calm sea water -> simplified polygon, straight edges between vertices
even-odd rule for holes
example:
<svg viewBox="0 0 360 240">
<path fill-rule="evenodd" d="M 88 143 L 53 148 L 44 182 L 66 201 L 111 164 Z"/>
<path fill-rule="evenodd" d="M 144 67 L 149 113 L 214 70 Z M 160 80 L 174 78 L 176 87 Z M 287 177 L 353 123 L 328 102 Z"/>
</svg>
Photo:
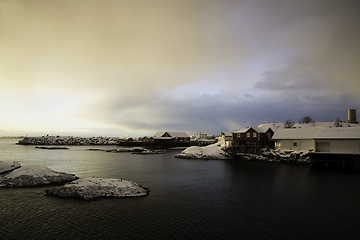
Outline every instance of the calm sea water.
<svg viewBox="0 0 360 240">
<path fill-rule="evenodd" d="M 137 182 L 151 189 L 151 193 L 147 197 L 102 199 L 87 201 L 49 197 L 42 194 L 47 187 L 30 188 L 0 189 L 0 239 L 232 239 L 358 239 L 360 235 L 360 175 L 314 171 L 307 165 L 227 160 L 222 161 L 188 160 L 173 158 L 178 151 L 172 151 L 158 155 L 135 155 L 128 153 L 115 153 L 88 151 L 89 146 L 70 146 L 70 150 L 48 150 L 36 149 L 32 146 L 19 146 L 14 144 L 19 139 L 0 138 L 0 160 L 6 162 L 18 161 L 23 165 L 32 163 L 43 164 L 54 170 L 73 173 L 80 177 L 121 178 Z M 103 146 L 110 149 L 115 146 Z"/>
</svg>

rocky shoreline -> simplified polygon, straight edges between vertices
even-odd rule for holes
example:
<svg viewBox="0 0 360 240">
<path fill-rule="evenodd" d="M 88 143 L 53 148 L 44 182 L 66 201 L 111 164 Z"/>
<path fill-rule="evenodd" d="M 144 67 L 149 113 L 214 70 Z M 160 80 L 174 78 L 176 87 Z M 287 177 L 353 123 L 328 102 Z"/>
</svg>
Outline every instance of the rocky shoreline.
<svg viewBox="0 0 360 240">
<path fill-rule="evenodd" d="M 214 160 L 239 159 L 241 160 L 254 161 L 281 162 L 306 163 L 311 163 L 310 157 L 308 152 L 304 152 L 286 151 L 276 150 L 265 148 L 261 150 L 260 154 L 240 153 L 233 155 L 227 154 L 226 150 L 221 142 L 216 144 L 213 144 L 206 147 L 197 147 L 195 146 L 187 148 L 180 153 L 175 155 L 175 158 L 191 159 Z"/>
<path fill-rule="evenodd" d="M 70 148 L 66 147 L 42 147 L 36 146 L 35 148 L 41 149 L 52 150 L 66 150 Z"/>
<path fill-rule="evenodd" d="M 310 157 L 308 152 L 302 152 L 286 151 L 263 149 L 260 155 L 252 154 L 242 153 L 235 156 L 235 158 L 239 158 L 244 160 L 253 161 L 257 161 L 278 162 L 282 162 L 303 163 L 311 163 Z"/>
<path fill-rule="evenodd" d="M 220 160 L 231 159 L 226 155 L 208 155 L 204 154 L 188 153 L 179 153 L 174 156 L 175 158 L 188 159 L 194 159 L 211 160 Z"/>
</svg>

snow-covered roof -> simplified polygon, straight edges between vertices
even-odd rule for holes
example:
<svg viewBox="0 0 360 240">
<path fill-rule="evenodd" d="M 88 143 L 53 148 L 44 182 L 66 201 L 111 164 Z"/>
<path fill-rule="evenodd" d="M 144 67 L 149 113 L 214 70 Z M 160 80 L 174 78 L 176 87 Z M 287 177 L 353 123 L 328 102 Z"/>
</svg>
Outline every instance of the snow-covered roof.
<svg viewBox="0 0 360 240">
<path fill-rule="evenodd" d="M 226 132 L 221 132 L 221 134 L 227 136 L 228 137 L 232 137 L 232 132 L 230 131 L 224 131 Z"/>
<path fill-rule="evenodd" d="M 305 128 L 324 127 L 335 127 L 335 126 L 334 122 L 320 122 L 304 123 L 300 123 L 296 122 L 293 127 L 296 128 Z M 265 127 L 269 128 L 269 127 L 273 130 L 280 129 L 284 127 L 284 123 L 266 123 L 258 126 L 259 127 Z M 344 127 L 350 126 L 351 127 L 359 127 L 360 125 L 358 124 L 353 123 L 341 122 L 341 123 L 343 126 Z"/>
<path fill-rule="evenodd" d="M 251 128 L 243 128 L 238 131 L 233 132 L 235 133 L 244 133 Z"/>
<path fill-rule="evenodd" d="M 253 129 L 257 132 L 260 133 L 266 133 L 270 127 L 266 126 L 262 127 L 258 127 L 242 128 L 241 130 L 234 132 L 237 133 L 244 133 L 248 131 L 248 130 L 252 128 Z"/>
<path fill-rule="evenodd" d="M 173 138 L 179 137 L 182 138 L 186 138 L 190 137 L 187 133 L 183 132 L 157 132 L 154 136 L 154 138 L 163 138 L 162 136 L 166 133 L 167 133 Z"/>
<path fill-rule="evenodd" d="M 311 128 L 297 128 L 287 129 L 281 128 L 283 129 L 277 129 L 272 139 L 274 140 L 289 139 L 360 139 L 360 127 L 313 127 Z"/>
<path fill-rule="evenodd" d="M 315 138 L 318 139 L 360 139 L 360 127 L 339 127 L 335 128 L 328 128 L 330 129 L 325 128 L 321 131 L 319 133 Z"/>
<path fill-rule="evenodd" d="M 314 139 L 317 134 L 319 133 L 322 128 L 317 128 L 313 127 L 315 128 L 281 128 L 277 129 L 272 138 L 272 140 L 289 139 Z"/>
</svg>

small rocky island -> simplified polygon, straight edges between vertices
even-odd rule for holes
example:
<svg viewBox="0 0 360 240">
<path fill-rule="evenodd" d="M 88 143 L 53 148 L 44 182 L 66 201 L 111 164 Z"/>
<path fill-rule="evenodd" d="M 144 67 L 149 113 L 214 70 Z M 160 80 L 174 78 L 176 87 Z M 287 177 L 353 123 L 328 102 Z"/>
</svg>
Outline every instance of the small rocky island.
<svg viewBox="0 0 360 240">
<path fill-rule="evenodd" d="M 45 166 L 34 164 L 23 166 L 16 162 L 12 163 L 5 163 L 0 161 L 0 187 L 33 187 L 45 185 L 66 184 L 50 190 L 45 190 L 44 195 L 49 196 L 77 198 L 88 200 L 95 198 L 106 197 L 122 197 L 145 196 L 149 194 L 149 189 L 142 187 L 137 183 L 121 179 L 112 179 L 90 178 L 80 179 L 73 174 L 53 171 Z"/>
<path fill-rule="evenodd" d="M 106 197 L 124 197 L 145 196 L 149 194 L 149 190 L 145 188 L 134 182 L 129 181 L 121 179 L 112 179 L 90 178 L 86 178 L 84 179 L 80 179 L 64 185 L 55 188 L 51 190 L 46 190 L 44 194 L 48 196 L 78 198 L 86 200 L 90 200 L 95 198 Z"/>
<path fill-rule="evenodd" d="M 32 164 L 33 165 L 21 166 L 19 167 L 6 173 L 0 175 L 0 187 L 29 187 L 45 185 L 52 184 L 60 184 L 73 181 L 79 178 L 73 174 L 70 174 L 59 172 L 54 171 L 46 167 L 47 166 Z M 2 165 L 6 165 L 6 163 L 2 163 Z"/>
<path fill-rule="evenodd" d="M 225 142 L 226 141 L 222 140 L 218 142 L 207 146 L 206 147 L 192 146 L 186 149 L 180 153 L 175 155 L 176 158 L 193 159 L 215 160 L 222 160 L 231 158 L 227 155 L 227 154 L 223 149 L 224 144 L 225 146 Z"/>
<path fill-rule="evenodd" d="M 123 148 L 111 149 L 107 149 L 91 148 L 87 150 L 94 151 L 101 151 L 117 153 L 122 153 L 126 152 L 134 154 L 150 155 L 153 154 L 164 154 L 165 152 L 165 150 L 161 149 L 150 150 L 142 147 L 132 147 L 128 148 Z"/>
<path fill-rule="evenodd" d="M 0 162 L 0 174 L 2 174 L 13 171 L 14 170 L 21 167 L 21 166 L 18 162 L 10 163 L 5 163 L 1 161 Z"/>
</svg>

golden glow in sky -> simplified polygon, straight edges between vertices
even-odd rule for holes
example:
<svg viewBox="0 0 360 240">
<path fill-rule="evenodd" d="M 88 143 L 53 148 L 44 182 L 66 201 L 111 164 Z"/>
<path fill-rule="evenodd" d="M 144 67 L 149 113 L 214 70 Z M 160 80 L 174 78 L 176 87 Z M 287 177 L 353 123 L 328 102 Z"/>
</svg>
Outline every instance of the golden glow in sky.
<svg viewBox="0 0 360 240">
<path fill-rule="evenodd" d="M 345 119 L 347 108 L 360 108 L 359 88 L 360 63 L 359 1 L 322 0 L 224 1 L 170 1 L 52 0 L 0 0 L 0 135 L 35 135 L 52 134 L 121 136 L 126 135 L 151 135 L 158 131 L 184 131 L 189 133 L 206 132 L 213 134 L 267 122 L 282 122 L 289 118 L 296 120 L 305 115 L 311 115 L 316 121 L 333 121 L 337 115 Z"/>
</svg>

